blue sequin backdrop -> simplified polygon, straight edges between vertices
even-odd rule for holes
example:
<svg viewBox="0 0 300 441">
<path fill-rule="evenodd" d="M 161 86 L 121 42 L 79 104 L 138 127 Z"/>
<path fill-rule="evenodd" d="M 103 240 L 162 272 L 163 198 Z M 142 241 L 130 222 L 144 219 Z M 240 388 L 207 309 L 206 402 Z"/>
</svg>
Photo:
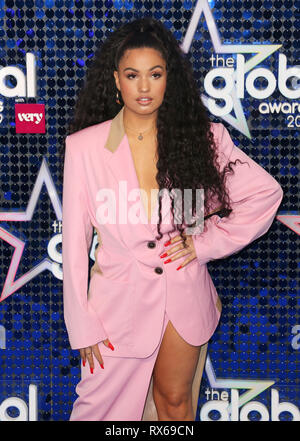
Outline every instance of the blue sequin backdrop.
<svg viewBox="0 0 300 441">
<path fill-rule="evenodd" d="M 26 103 L 40 103 L 45 105 L 46 133 L 16 133 L 14 109 L 17 97 L 0 96 L 0 138 L 1 232 L 0 277 L 1 290 L 14 280 L 20 279 L 20 285 L 0 303 L 0 411 L 5 405 L 5 400 L 12 396 L 21 398 L 29 409 L 34 404 L 29 394 L 30 385 L 35 385 L 38 404 L 37 420 L 68 420 L 75 396 L 75 386 L 79 379 L 80 363 L 78 352 L 70 349 L 63 319 L 60 240 L 61 223 L 45 184 L 41 187 L 33 209 L 21 222 L 15 217 L 5 218 L 4 213 L 26 212 L 43 159 L 47 165 L 53 186 L 61 201 L 62 185 L 58 178 L 59 161 L 58 148 L 66 132 L 67 123 L 85 75 L 86 68 L 93 57 L 98 42 L 122 23 L 144 16 L 152 16 L 162 22 L 182 42 L 198 1 L 60 0 L 0 0 L 0 68 L 14 66 L 26 73 L 26 52 L 34 53 L 36 61 L 36 97 L 22 99 Z M 254 400 L 262 404 L 272 420 L 271 397 L 275 389 L 279 394 L 279 402 L 289 403 L 280 414 L 280 420 L 291 420 L 290 404 L 299 407 L 300 392 L 299 377 L 300 332 L 299 297 L 299 116 L 282 112 L 263 114 L 258 110 L 261 101 L 246 93 L 241 103 L 251 135 L 251 139 L 225 122 L 237 145 L 278 180 L 284 191 L 284 197 L 277 216 L 267 234 L 234 256 L 207 264 L 223 304 L 223 311 L 220 323 L 209 344 L 209 362 L 204 373 L 199 400 L 197 420 L 204 405 L 211 400 L 233 400 L 233 388 L 244 398 L 244 415 L 253 420 L 262 418 L 262 408 L 251 404 Z M 259 65 L 268 68 L 277 79 L 279 51 L 287 57 L 288 66 L 296 66 L 299 59 L 299 35 L 300 1 L 284 0 L 207 1 L 218 29 L 222 44 L 231 45 L 280 44 L 280 48 Z M 211 67 L 210 61 L 214 48 L 206 20 L 202 14 L 188 51 L 199 87 L 203 93 L 203 78 Z M 24 248 L 11 280 L 7 282 L 7 275 L 15 256 L 14 252 L 18 242 L 24 243 Z M 276 89 L 267 101 L 290 102 Z M 219 408 L 213 408 L 206 414 L 212 419 L 221 419 Z M 19 410 L 11 406 L 6 410 L 8 417 L 17 418 Z M 6 84 L 15 87 L 14 76 L 6 76 Z M 244 396 L 251 388 L 256 390 L 251 399 Z M 262 389 L 258 387 L 263 381 L 274 383 Z M 211 119 L 218 122 L 223 120 L 211 114 Z"/>
</svg>

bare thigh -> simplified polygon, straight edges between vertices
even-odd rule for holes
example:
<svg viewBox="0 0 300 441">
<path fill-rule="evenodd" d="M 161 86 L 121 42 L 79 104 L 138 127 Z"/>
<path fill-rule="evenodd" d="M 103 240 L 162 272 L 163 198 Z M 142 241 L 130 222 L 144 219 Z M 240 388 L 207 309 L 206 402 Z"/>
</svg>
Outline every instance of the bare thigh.
<svg viewBox="0 0 300 441">
<path fill-rule="evenodd" d="M 191 397 L 193 380 L 198 361 L 201 346 L 194 346 L 187 343 L 178 333 L 172 323 L 168 321 L 155 364 L 153 372 L 153 392 L 172 400 L 188 399 Z"/>
</svg>

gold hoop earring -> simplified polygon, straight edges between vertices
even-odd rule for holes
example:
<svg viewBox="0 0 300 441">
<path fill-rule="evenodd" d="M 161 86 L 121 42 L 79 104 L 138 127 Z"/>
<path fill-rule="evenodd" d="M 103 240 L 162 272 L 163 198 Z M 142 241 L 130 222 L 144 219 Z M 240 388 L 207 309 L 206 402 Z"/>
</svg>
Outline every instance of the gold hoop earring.
<svg viewBox="0 0 300 441">
<path fill-rule="evenodd" d="M 116 103 L 120 104 L 121 106 L 121 103 L 119 95 L 119 91 L 117 89 L 116 98 Z"/>
</svg>

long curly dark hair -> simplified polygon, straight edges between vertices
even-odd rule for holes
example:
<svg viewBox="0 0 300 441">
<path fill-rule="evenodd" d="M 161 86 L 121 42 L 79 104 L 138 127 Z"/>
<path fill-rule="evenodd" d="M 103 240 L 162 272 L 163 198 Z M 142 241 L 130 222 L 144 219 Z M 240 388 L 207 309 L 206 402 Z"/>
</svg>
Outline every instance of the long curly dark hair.
<svg viewBox="0 0 300 441">
<path fill-rule="evenodd" d="M 167 72 L 167 83 L 163 102 L 158 110 L 157 121 L 157 173 L 156 178 L 159 189 L 167 189 L 172 196 L 172 189 L 179 189 L 183 197 L 181 203 L 184 204 L 184 189 L 192 189 L 192 214 L 195 215 L 196 203 L 196 196 L 194 190 L 204 189 L 204 204 L 201 209 L 206 219 L 209 214 L 211 197 L 217 198 L 221 217 L 228 217 L 231 211 L 230 200 L 225 183 L 225 177 L 228 172 L 233 173 L 231 161 L 221 172 L 219 167 L 217 150 L 210 127 L 211 123 L 198 91 L 191 64 L 181 49 L 178 42 L 171 32 L 160 22 L 152 18 L 139 18 L 123 25 L 113 32 L 98 48 L 91 64 L 87 69 L 85 83 L 79 94 L 75 108 L 74 115 L 68 129 L 68 135 L 89 126 L 114 118 L 124 104 L 121 98 L 121 105 L 116 102 L 116 87 L 113 71 L 118 69 L 119 62 L 126 50 L 146 47 L 158 50 L 166 62 Z M 193 225 L 185 223 L 185 216 L 183 211 L 183 219 L 181 223 L 176 222 L 175 227 L 179 232 L 185 246 L 186 237 L 184 225 Z M 160 231 L 161 219 L 161 192 L 159 192 L 159 208 L 158 241 L 163 236 Z M 174 217 L 174 200 L 171 196 L 172 206 L 172 214 Z M 62 156 L 62 164 L 64 160 L 64 150 Z"/>
</svg>

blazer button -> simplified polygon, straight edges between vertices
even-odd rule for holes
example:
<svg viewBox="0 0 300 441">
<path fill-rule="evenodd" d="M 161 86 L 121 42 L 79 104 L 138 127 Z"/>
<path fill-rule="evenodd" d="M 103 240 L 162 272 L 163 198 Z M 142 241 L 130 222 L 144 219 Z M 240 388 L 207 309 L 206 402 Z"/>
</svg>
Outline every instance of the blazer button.
<svg viewBox="0 0 300 441">
<path fill-rule="evenodd" d="M 156 243 L 152 241 L 149 241 L 147 244 L 148 247 L 151 248 L 155 248 L 156 247 Z"/>
<path fill-rule="evenodd" d="M 161 267 L 157 267 L 156 266 L 155 271 L 157 274 L 162 274 L 163 273 L 163 269 Z"/>
</svg>

